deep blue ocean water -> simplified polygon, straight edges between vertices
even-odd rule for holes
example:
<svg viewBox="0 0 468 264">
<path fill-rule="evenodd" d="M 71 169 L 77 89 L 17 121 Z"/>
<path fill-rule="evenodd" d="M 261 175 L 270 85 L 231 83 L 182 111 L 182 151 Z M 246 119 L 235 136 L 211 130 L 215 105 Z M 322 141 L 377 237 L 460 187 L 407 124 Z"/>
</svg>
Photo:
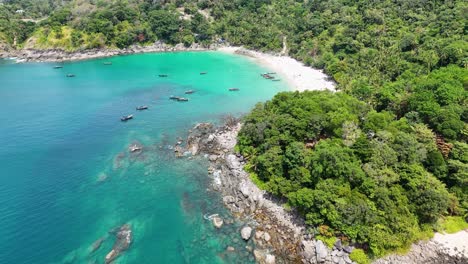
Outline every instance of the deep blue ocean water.
<svg viewBox="0 0 468 264">
<path fill-rule="evenodd" d="M 54 69 L 52 63 L 34 63 L 16 64 L 5 61 L 0 62 L 0 260 L 4 264 L 40 263 L 104 263 L 105 256 L 112 248 L 115 238 L 109 231 L 126 223 L 131 225 L 134 239 L 129 249 L 113 263 L 250 263 L 254 257 L 247 251 L 238 231 L 241 224 L 236 222 L 217 230 L 202 215 L 218 213 L 225 218 L 232 218 L 222 204 L 220 194 L 209 190 L 210 178 L 207 172 L 207 162 L 203 158 L 187 159 L 176 159 L 172 150 L 168 146 L 176 142 L 177 137 L 186 137 L 188 129 L 198 122 L 217 122 L 227 114 L 240 115 L 249 111 L 258 101 L 262 101 L 287 88 L 284 83 L 265 80 L 259 74 L 268 70 L 243 57 L 216 52 L 187 52 L 131 55 L 63 64 L 63 69 Z M 196 90 L 188 102 L 175 102 L 168 99 L 172 95 L 184 96 L 184 90 Z M 144 151 L 138 155 L 130 154 L 127 147 L 136 141 L 144 145 Z M 90 246 L 101 237 L 105 239 L 100 248 L 93 253 Z M 125 123 L 119 120 L 121 115 L 134 114 L 135 118 Z M 137 105 L 148 105 L 150 109 L 142 112 L 134 111 Z M 226 246 L 234 246 L 237 250 L 233 253 L 225 252 Z M 228 92 L 231 87 L 240 88 L 239 92 Z M 67 73 L 75 74 L 76 78 L 66 78 Z M 157 74 L 168 74 L 168 78 L 160 78 Z M 102 65 L 109 60 L 113 65 Z"/>
</svg>

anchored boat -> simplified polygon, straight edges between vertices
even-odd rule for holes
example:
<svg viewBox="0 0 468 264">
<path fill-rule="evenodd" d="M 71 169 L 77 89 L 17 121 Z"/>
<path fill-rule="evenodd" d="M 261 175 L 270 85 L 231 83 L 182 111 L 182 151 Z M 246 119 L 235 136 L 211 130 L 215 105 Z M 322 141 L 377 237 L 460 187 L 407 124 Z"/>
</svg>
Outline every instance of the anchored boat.
<svg viewBox="0 0 468 264">
<path fill-rule="evenodd" d="M 261 74 L 262 77 L 266 79 L 274 79 L 274 77 L 267 73 L 263 74 Z"/>
<path fill-rule="evenodd" d="M 229 88 L 229 91 L 238 91 L 241 89 L 237 88 Z"/>
<path fill-rule="evenodd" d="M 121 119 L 122 122 L 129 121 L 127 120 L 133 119 L 133 115 L 129 115 L 125 116 L 122 116 Z"/>
<path fill-rule="evenodd" d="M 148 108 L 148 106 L 144 105 L 145 106 L 140 106 L 136 107 L 136 110 L 140 110 L 139 111 L 143 110 L 147 110 Z"/>
<path fill-rule="evenodd" d="M 185 91 L 185 94 L 192 94 L 196 91 L 192 90 L 187 90 L 189 91 Z"/>
<path fill-rule="evenodd" d="M 75 77 L 77 75 L 73 74 L 67 74 L 66 77 Z"/>
</svg>

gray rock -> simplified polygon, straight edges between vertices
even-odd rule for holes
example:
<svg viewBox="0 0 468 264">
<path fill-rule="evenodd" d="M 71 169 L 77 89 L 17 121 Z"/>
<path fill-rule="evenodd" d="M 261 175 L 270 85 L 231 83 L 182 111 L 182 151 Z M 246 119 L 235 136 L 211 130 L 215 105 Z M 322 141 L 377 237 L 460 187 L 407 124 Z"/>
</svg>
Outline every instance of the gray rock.
<svg viewBox="0 0 468 264">
<path fill-rule="evenodd" d="M 316 245 L 315 243 L 315 248 L 317 260 L 317 262 L 321 263 L 325 262 L 325 260 L 328 254 L 328 250 L 327 248 L 321 240 L 317 240 Z"/>
<path fill-rule="evenodd" d="M 344 252 L 348 253 L 348 254 L 352 252 L 353 248 L 349 246 L 344 246 L 346 247 L 343 247 Z"/>
<path fill-rule="evenodd" d="M 263 235 L 263 239 L 267 242 L 269 242 L 271 239 L 271 237 L 268 232 L 265 232 Z"/>
<path fill-rule="evenodd" d="M 212 219 L 213 224 L 217 229 L 218 227 L 218 229 L 222 227 L 223 223 L 224 223 L 222 218 L 218 216 L 214 216 Z"/>
<path fill-rule="evenodd" d="M 332 259 L 334 263 L 339 263 L 341 259 L 340 257 L 334 256 L 333 255 Z"/>
<path fill-rule="evenodd" d="M 334 247 L 338 250 L 342 250 L 342 243 L 340 239 L 339 239 L 334 243 Z"/>
<path fill-rule="evenodd" d="M 237 169 L 241 167 L 240 163 L 235 155 L 231 154 L 229 155 L 228 155 L 226 159 L 227 165 L 230 169 Z"/>
<path fill-rule="evenodd" d="M 235 250 L 235 248 L 231 246 L 228 246 L 226 250 L 230 252 L 236 251 Z"/>
<path fill-rule="evenodd" d="M 349 258 L 349 255 L 345 255 L 343 259 L 345 263 L 350 264 L 354 262 Z"/>
<path fill-rule="evenodd" d="M 218 156 L 216 155 L 210 155 L 209 158 L 210 161 L 213 162 L 217 160 Z"/>
<path fill-rule="evenodd" d="M 307 240 L 303 240 L 301 243 L 302 249 L 303 249 L 302 254 L 305 259 L 309 261 L 310 260 L 315 256 L 315 248 L 314 241 Z"/>
<path fill-rule="evenodd" d="M 252 228 L 248 226 L 246 226 L 241 229 L 241 235 L 242 239 L 246 240 L 246 241 L 250 239 L 252 231 Z"/>
<path fill-rule="evenodd" d="M 249 198 L 250 192 L 250 191 L 246 184 L 243 181 L 239 186 L 239 190 L 242 194 L 243 196 L 247 198 L 248 196 Z"/>
</svg>

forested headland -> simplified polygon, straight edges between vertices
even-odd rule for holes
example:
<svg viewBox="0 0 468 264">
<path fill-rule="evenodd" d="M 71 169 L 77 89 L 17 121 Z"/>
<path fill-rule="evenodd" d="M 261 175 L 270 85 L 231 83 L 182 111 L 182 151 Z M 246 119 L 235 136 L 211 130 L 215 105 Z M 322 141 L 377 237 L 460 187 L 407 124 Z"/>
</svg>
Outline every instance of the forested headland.
<svg viewBox="0 0 468 264">
<path fill-rule="evenodd" d="M 155 1 L 133 0 L 124 1 L 88 0 L 59 1 L 53 0 L 4 0 L 0 8 L 0 43 L 3 47 L 76 50 L 111 47 L 124 48 L 134 44 L 145 45 L 159 41 L 170 44 L 183 43 L 187 46 L 197 43 L 204 45 L 223 42 L 262 51 L 280 51 L 286 42 L 289 55 L 311 66 L 322 69 L 337 82 L 338 93 L 325 92 L 281 93 L 268 102 L 258 104 L 246 118 L 239 136 L 238 150 L 248 159 L 248 169 L 257 184 L 271 193 L 287 199 L 289 205 L 299 209 L 313 233 L 325 239 L 337 236 L 364 249 L 370 256 L 381 256 L 391 251 L 403 249 L 416 240 L 426 237 L 435 230 L 455 230 L 466 227 L 468 204 L 468 110 L 467 106 L 468 66 L 467 20 L 468 8 L 466 1 L 388 0 L 377 1 L 319 0 L 298 1 L 288 0 L 245 0 Z"/>
</svg>

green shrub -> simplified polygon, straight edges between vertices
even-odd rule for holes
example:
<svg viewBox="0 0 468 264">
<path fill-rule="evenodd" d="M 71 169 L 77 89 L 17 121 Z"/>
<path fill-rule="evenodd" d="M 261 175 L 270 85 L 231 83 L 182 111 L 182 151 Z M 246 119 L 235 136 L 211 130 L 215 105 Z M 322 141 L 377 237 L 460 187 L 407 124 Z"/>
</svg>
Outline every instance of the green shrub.
<svg viewBox="0 0 468 264">
<path fill-rule="evenodd" d="M 439 231 L 449 233 L 455 233 L 464 229 L 468 228 L 468 223 L 460 216 L 454 217 L 456 216 L 449 216 L 439 222 L 442 222 L 438 225 L 440 226 Z"/>
<path fill-rule="evenodd" d="M 370 264 L 370 261 L 368 257 L 365 252 L 361 249 L 355 249 L 351 252 L 350 257 L 350 259 L 355 262 L 359 264 Z"/>
<path fill-rule="evenodd" d="M 327 245 L 328 248 L 332 249 L 335 242 L 336 242 L 337 238 L 333 236 L 334 237 L 328 237 L 321 235 L 317 235 L 316 238 L 317 240 L 321 240 L 326 245 Z"/>
</svg>

